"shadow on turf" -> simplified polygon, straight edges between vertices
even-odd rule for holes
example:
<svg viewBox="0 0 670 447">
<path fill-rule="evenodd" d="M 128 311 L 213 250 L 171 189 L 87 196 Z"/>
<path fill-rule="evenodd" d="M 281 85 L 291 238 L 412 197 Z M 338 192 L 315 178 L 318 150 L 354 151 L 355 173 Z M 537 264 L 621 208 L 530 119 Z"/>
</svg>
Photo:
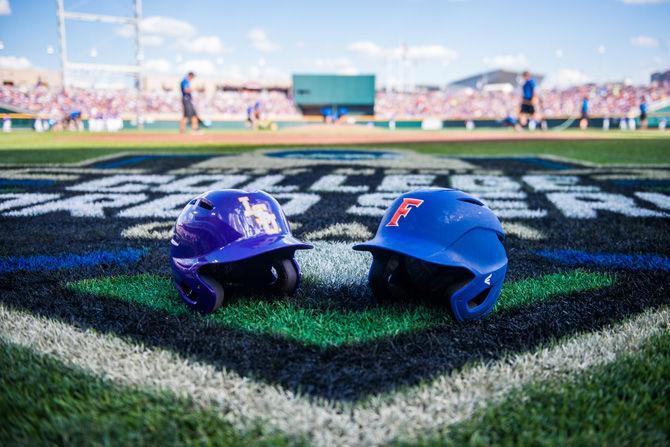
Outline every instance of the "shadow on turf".
<svg viewBox="0 0 670 447">
<path fill-rule="evenodd" d="M 593 331 L 650 308 L 670 303 L 670 297 L 662 287 L 652 287 L 666 280 L 666 275 L 658 273 L 634 276 L 622 271 L 618 287 L 559 297 L 537 305 L 494 315 L 482 321 L 473 323 L 455 323 L 446 326 L 353 345 L 324 348 L 309 346 L 277 336 L 251 333 L 224 327 L 189 316 L 174 316 L 162 311 L 152 311 L 134 303 L 73 293 L 59 285 L 60 278 L 37 273 L 30 281 L 29 287 L 20 279 L 1 277 L 2 301 L 11 306 L 82 327 L 132 338 L 146 345 L 169 349 L 185 356 L 308 395 L 346 401 L 360 400 L 371 394 L 386 392 L 402 386 L 410 386 L 456 369 L 470 362 L 496 360 L 507 354 L 524 352 L 561 337 L 584 331 Z"/>
</svg>

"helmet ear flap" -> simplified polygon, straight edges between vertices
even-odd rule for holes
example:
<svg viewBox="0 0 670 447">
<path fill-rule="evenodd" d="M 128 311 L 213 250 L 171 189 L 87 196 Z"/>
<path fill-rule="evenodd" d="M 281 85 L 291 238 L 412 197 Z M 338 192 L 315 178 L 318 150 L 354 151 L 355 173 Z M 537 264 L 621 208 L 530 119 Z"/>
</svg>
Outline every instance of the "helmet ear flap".
<svg viewBox="0 0 670 447">
<path fill-rule="evenodd" d="M 207 294 L 207 297 L 196 301 L 195 307 L 203 313 L 211 313 L 216 311 L 223 304 L 225 296 L 224 288 L 218 281 L 211 277 L 206 275 L 200 275 L 201 280 L 213 291 L 213 294 Z"/>
<path fill-rule="evenodd" d="M 373 260 L 369 274 L 369 283 L 375 298 L 378 302 L 383 303 L 396 301 L 405 296 L 404 279 L 404 265 L 402 257 L 398 255 L 376 254 L 373 255 Z"/>
<path fill-rule="evenodd" d="M 300 284 L 300 270 L 296 260 L 293 258 L 277 258 L 279 259 L 272 259 L 271 268 L 276 277 L 271 285 L 271 289 L 277 293 L 283 295 L 291 295 L 295 293 Z"/>
</svg>

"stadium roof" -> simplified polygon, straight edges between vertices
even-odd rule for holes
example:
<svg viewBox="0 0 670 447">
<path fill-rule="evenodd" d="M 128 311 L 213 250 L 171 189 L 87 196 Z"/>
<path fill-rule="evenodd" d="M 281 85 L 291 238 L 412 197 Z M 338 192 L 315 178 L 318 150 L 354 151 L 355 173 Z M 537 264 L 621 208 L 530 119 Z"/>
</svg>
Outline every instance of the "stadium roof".
<svg viewBox="0 0 670 447">
<path fill-rule="evenodd" d="M 482 89 L 488 85 L 501 84 L 507 84 L 514 86 L 520 83 L 521 76 L 521 72 L 515 72 L 498 69 L 461 79 L 450 83 L 449 86 L 465 88 Z M 544 75 L 532 74 L 538 85 L 544 79 Z"/>
<path fill-rule="evenodd" d="M 651 78 L 651 82 L 670 82 L 670 70 L 668 70 L 664 72 L 658 72 L 652 73 Z"/>
<path fill-rule="evenodd" d="M 29 110 L 17 107 L 13 105 L 5 103 L 0 103 L 0 113 L 19 113 L 28 114 L 32 113 Z"/>
</svg>

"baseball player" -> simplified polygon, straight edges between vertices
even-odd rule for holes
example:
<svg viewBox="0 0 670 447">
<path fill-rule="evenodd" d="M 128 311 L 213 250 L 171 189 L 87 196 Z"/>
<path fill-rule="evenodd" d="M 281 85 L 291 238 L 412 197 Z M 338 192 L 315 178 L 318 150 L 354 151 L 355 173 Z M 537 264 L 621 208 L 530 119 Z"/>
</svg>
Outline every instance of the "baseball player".
<svg viewBox="0 0 670 447">
<path fill-rule="evenodd" d="M 191 129 L 195 132 L 199 130 L 199 119 L 192 101 L 192 91 L 191 82 L 195 76 L 194 72 L 189 72 L 182 80 L 180 84 L 180 89 L 182 94 L 183 116 L 180 122 L 180 133 L 184 133 L 185 131 L 187 120 L 190 120 L 191 125 Z"/>
<path fill-rule="evenodd" d="M 529 119 L 531 120 L 535 119 L 536 108 L 538 103 L 538 98 L 535 91 L 536 87 L 536 83 L 529 71 L 523 71 L 522 76 L 525 81 L 522 88 L 522 99 L 517 127 L 519 129 L 527 124 Z"/>
</svg>

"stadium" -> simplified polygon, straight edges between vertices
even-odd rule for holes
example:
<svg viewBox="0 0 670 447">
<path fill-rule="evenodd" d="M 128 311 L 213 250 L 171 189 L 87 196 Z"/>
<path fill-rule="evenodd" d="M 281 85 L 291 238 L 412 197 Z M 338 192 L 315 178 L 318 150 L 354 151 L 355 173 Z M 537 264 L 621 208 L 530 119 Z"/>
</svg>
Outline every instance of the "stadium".
<svg viewBox="0 0 670 447">
<path fill-rule="evenodd" d="M 670 141 L 669 3 L 623 0 L 510 3 L 504 13 L 491 1 L 342 3 L 328 12 L 307 1 L 245 3 L 80 0 L 34 1 L 0 0 L 0 227 L 0 387 L 0 445 L 304 445 L 308 446 L 569 445 L 666 445 L 670 443 Z"/>
</svg>

